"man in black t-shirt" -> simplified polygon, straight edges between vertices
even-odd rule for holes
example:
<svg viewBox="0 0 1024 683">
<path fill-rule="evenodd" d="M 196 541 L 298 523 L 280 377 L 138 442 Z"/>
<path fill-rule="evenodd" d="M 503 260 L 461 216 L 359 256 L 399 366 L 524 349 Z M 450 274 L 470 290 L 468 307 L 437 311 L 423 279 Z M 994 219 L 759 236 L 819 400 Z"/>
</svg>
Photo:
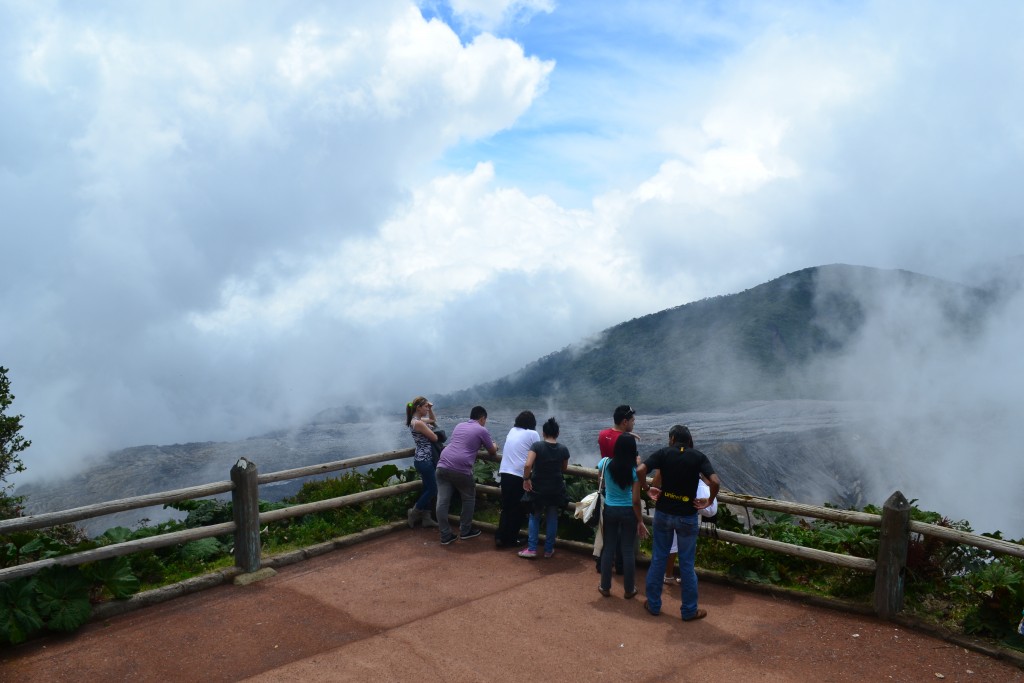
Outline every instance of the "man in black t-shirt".
<svg viewBox="0 0 1024 683">
<path fill-rule="evenodd" d="M 698 595 L 696 574 L 694 570 L 696 543 L 699 524 L 697 510 L 707 507 L 718 494 L 720 485 L 719 479 L 706 455 L 695 449 L 689 428 L 677 424 L 669 430 L 669 446 L 654 452 L 637 469 L 637 478 L 644 483 L 648 473 L 657 470 L 661 475 L 661 489 L 650 487 L 651 497 L 657 501 L 654 515 L 652 560 L 647 574 L 645 609 L 654 616 L 661 614 L 663 578 L 674 533 L 678 544 L 679 569 L 682 585 L 681 616 L 685 622 L 706 617 L 707 611 L 697 607 Z M 703 476 L 710 489 L 710 498 L 696 499 L 698 482 Z"/>
</svg>

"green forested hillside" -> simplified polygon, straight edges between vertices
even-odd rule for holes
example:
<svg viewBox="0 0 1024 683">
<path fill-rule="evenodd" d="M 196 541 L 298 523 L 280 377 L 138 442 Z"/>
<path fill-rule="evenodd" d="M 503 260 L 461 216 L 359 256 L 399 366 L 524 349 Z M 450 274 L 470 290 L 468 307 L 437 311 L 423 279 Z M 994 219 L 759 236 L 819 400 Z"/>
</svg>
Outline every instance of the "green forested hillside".
<svg viewBox="0 0 1024 683">
<path fill-rule="evenodd" d="M 905 271 L 891 271 L 844 265 L 834 265 L 803 269 L 734 295 L 713 297 L 624 322 L 603 332 L 598 338 L 549 354 L 511 375 L 445 397 L 451 403 L 466 404 L 483 400 L 496 405 L 549 398 L 582 410 L 605 410 L 610 403 L 627 402 L 646 412 L 682 411 L 747 400 L 830 397 L 829 373 L 820 371 L 823 362 L 840 354 L 856 337 L 865 320 L 867 304 L 890 292 L 914 292 L 939 305 L 954 333 L 969 334 L 974 319 L 983 313 L 991 298 L 986 292 Z"/>
</svg>

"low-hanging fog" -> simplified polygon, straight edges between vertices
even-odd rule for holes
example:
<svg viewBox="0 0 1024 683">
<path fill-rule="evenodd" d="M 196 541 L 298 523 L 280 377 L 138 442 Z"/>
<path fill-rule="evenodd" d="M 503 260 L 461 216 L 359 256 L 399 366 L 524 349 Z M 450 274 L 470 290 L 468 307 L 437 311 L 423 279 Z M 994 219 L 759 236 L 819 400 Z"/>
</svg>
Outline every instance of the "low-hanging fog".
<svg viewBox="0 0 1024 683">
<path fill-rule="evenodd" d="M 547 0 L 431 2 L 384 0 L 372 3 L 3 3 L 0 7 L 0 254 L 0 365 L 7 367 L 30 448 L 18 484 L 76 472 L 109 450 L 133 445 L 236 439 L 303 422 L 324 408 L 349 405 L 390 415 L 415 393 L 451 391 L 495 378 L 624 320 L 709 296 L 736 292 L 800 268 L 838 262 L 914 271 L 957 282 L 985 284 L 1023 252 L 1024 54 L 1018 36 L 1024 13 L 1020 3 L 843 3 L 803 7 L 773 2 L 720 7 L 674 3 L 554 3 Z M 1020 409 L 1022 298 L 1013 295 L 967 339 L 951 337 L 928 305 L 915 305 L 914 293 L 866 292 L 872 306 L 862 337 L 832 372 L 837 399 L 868 400 L 877 414 L 872 437 L 888 445 L 859 452 L 882 480 L 985 531 L 1022 517 L 1014 445 Z"/>
<path fill-rule="evenodd" d="M 1020 290 L 1020 265 L 1002 281 L 1008 287 L 989 313 L 969 322 L 967 334 L 947 316 L 951 307 L 969 315 L 977 312 L 978 302 L 965 298 L 949 300 L 948 294 L 935 295 L 940 283 L 879 289 L 844 280 L 818 283 L 819 300 L 834 288 L 856 292 L 866 307 L 866 320 L 853 345 L 838 361 L 813 369 L 834 380 L 836 398 L 857 401 L 866 419 L 846 434 L 852 457 L 863 463 L 871 476 L 865 483 L 877 505 L 894 489 L 920 500 L 921 508 L 938 511 L 954 519 L 968 519 L 979 532 L 1001 530 L 1014 538 L 1024 537 L 1024 508 L 1019 495 L 1024 486 L 1024 471 L 1018 466 L 1016 448 L 1024 403 L 1024 390 L 1017 379 L 1024 375 L 1024 359 L 1020 352 L 1024 319 L 1024 297 Z"/>
</svg>

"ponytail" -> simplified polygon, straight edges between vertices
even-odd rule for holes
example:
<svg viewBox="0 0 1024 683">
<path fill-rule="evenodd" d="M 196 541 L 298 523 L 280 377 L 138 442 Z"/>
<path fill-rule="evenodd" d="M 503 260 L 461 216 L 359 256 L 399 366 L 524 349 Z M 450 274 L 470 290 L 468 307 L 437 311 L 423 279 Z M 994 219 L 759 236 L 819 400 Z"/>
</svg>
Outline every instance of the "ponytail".
<svg viewBox="0 0 1024 683">
<path fill-rule="evenodd" d="M 411 427 L 411 422 L 417 408 L 428 401 L 424 396 L 418 396 L 406 405 L 406 425 Z"/>
</svg>

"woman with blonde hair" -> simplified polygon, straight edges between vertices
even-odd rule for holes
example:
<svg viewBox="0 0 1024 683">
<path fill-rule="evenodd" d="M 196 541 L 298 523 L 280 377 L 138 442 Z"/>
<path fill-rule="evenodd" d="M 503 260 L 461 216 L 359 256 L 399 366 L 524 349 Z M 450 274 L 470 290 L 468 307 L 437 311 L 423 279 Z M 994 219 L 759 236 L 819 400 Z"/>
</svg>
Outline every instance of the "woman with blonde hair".
<svg viewBox="0 0 1024 683">
<path fill-rule="evenodd" d="M 415 447 L 413 464 L 423 481 L 422 492 L 412 508 L 408 509 L 407 516 L 408 525 L 411 529 L 418 523 L 425 527 L 438 527 L 437 523 L 431 517 L 431 502 L 437 494 L 437 487 L 432 445 L 438 441 L 438 435 L 431 429 L 431 425 L 436 425 L 436 419 L 434 415 L 431 402 L 423 396 L 418 396 L 406 405 L 406 423 L 411 433 Z"/>
</svg>

